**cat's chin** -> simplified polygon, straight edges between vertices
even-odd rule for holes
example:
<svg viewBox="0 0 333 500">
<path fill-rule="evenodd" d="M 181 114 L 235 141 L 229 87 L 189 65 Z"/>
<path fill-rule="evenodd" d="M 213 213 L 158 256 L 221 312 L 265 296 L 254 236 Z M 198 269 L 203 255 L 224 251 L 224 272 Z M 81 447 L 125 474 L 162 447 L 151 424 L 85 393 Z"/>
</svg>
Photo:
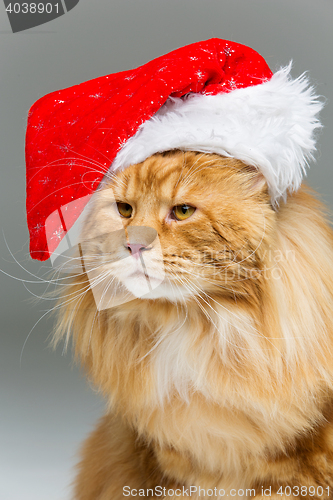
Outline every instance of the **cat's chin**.
<svg viewBox="0 0 333 500">
<path fill-rule="evenodd" d="M 189 296 L 193 294 L 191 292 L 178 285 L 172 284 L 167 280 L 162 281 L 158 278 L 141 276 L 142 277 L 135 277 L 131 276 L 130 278 L 123 279 L 122 282 L 126 289 L 137 298 L 150 300 L 155 299 L 164 299 L 173 302 L 182 302 Z"/>
</svg>

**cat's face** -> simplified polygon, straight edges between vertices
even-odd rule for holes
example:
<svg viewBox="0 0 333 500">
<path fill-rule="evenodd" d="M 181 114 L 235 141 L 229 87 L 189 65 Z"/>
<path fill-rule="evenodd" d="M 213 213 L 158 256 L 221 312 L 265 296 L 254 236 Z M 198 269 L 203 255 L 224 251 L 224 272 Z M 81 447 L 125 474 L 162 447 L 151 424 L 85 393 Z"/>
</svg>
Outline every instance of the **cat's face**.
<svg viewBox="0 0 333 500">
<path fill-rule="evenodd" d="M 99 284 L 99 298 L 103 297 L 105 304 L 111 307 L 115 294 L 114 282 L 130 295 L 125 301 L 138 297 L 145 299 L 161 298 L 173 301 L 184 300 L 191 296 L 210 294 L 228 297 L 247 296 L 254 280 L 260 279 L 260 271 L 263 265 L 262 254 L 270 243 L 275 214 L 270 205 L 266 184 L 261 176 L 253 169 L 247 167 L 240 161 L 209 154 L 176 151 L 152 156 L 140 164 L 131 166 L 114 176 L 99 194 L 88 215 L 83 234 L 83 254 L 90 281 Z"/>
</svg>

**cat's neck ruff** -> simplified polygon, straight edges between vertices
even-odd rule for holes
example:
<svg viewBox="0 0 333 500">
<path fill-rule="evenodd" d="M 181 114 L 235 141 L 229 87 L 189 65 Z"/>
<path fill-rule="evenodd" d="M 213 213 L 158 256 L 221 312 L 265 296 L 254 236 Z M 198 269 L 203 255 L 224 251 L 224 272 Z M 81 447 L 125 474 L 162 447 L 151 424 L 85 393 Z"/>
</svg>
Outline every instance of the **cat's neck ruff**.
<svg viewBox="0 0 333 500">
<path fill-rule="evenodd" d="M 281 389 L 281 373 L 274 373 L 271 351 L 267 341 L 256 328 L 252 317 L 240 307 L 228 307 L 222 302 L 190 302 L 187 307 L 166 303 L 160 304 L 162 313 L 160 326 L 152 305 L 140 300 L 141 309 L 128 305 L 126 317 L 114 310 L 114 320 L 130 322 L 136 316 L 136 325 L 146 324 L 146 335 L 152 334 L 151 348 L 141 360 L 137 360 L 136 378 L 142 377 L 142 369 L 147 370 L 147 385 L 140 388 L 146 393 L 139 404 L 131 398 L 120 401 L 114 392 L 112 399 L 112 407 L 120 406 L 131 423 L 137 428 L 139 433 L 160 447 L 171 446 L 182 452 L 191 454 L 199 467 L 203 467 L 213 473 L 221 472 L 221 449 L 224 455 L 223 459 L 224 485 L 232 488 L 233 479 L 240 470 L 244 461 L 255 463 L 263 459 L 269 453 L 284 453 L 285 442 L 292 443 L 300 426 L 309 430 L 322 419 L 316 400 L 310 390 L 307 394 L 286 377 L 285 387 Z M 289 390 L 293 392 L 293 398 L 291 402 Z M 148 312 L 151 308 L 151 322 Z"/>
</svg>

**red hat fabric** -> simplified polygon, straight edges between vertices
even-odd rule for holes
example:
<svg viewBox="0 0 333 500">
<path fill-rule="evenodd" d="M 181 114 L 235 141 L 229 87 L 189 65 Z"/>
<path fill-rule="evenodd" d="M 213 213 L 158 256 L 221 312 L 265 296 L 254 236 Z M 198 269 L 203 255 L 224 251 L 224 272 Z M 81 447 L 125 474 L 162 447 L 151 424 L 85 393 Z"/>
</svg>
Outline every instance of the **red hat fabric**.
<svg viewBox="0 0 333 500">
<path fill-rule="evenodd" d="M 263 58 L 253 50 L 243 45 L 219 39 L 212 39 L 183 47 L 135 69 L 105 76 L 47 95 L 36 102 L 29 111 L 26 139 L 27 192 L 27 216 L 30 235 L 30 252 L 33 259 L 47 260 L 83 210 L 82 200 L 86 200 L 98 188 L 109 169 L 115 170 L 143 160 L 154 153 L 174 148 L 213 152 L 237 157 L 263 170 L 275 201 L 284 194 L 288 188 L 297 188 L 300 183 L 305 164 L 314 149 L 313 132 L 319 125 L 316 115 L 321 107 L 304 77 L 293 81 L 289 76 L 290 67 L 273 75 Z M 286 147 L 281 154 L 281 144 Z M 67 211 L 64 222 L 64 206 Z M 280 160 L 275 159 L 276 151 Z M 292 169 L 286 165 L 292 163 Z"/>
</svg>

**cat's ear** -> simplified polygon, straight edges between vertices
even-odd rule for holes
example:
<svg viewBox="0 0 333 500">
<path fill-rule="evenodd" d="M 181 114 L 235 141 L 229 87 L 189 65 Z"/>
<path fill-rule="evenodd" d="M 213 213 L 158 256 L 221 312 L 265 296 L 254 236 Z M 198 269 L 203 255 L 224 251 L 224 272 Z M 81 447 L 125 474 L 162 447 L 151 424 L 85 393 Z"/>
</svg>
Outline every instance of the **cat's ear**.
<svg viewBox="0 0 333 500">
<path fill-rule="evenodd" d="M 268 187 L 266 179 L 262 173 L 254 166 L 250 165 L 244 165 L 241 170 L 244 174 L 246 187 L 254 194 L 266 194 L 268 197 Z"/>
</svg>

